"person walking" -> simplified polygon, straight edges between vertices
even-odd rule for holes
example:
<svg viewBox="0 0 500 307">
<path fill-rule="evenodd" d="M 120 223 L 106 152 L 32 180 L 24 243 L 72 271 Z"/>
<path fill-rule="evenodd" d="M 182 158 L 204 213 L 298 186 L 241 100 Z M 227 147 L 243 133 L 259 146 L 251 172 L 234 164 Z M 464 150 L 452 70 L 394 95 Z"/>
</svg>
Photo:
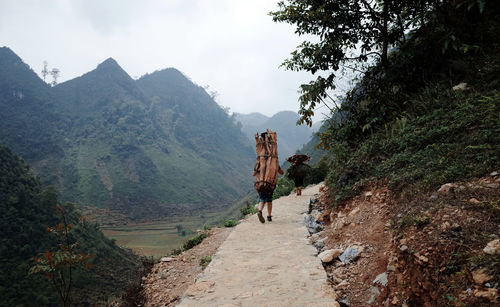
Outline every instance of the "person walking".
<svg viewBox="0 0 500 307">
<path fill-rule="evenodd" d="M 296 195 L 300 197 L 304 184 L 305 178 L 311 174 L 311 167 L 304 163 L 312 159 L 306 155 L 294 155 L 286 159 L 291 165 L 287 170 L 286 176 L 290 179 L 294 181 L 294 183 L 296 190 Z"/>
<path fill-rule="evenodd" d="M 258 218 L 261 223 L 266 223 L 262 212 L 265 205 L 267 206 L 267 219 L 270 223 L 272 220 L 272 207 L 273 193 L 276 186 L 278 173 L 283 175 L 284 173 L 279 164 L 277 149 L 277 134 L 268 128 L 265 133 L 255 134 L 257 159 L 254 167 L 253 176 L 255 176 L 255 181 L 254 186 L 259 195 Z"/>
<path fill-rule="evenodd" d="M 273 198 L 274 188 L 269 188 L 257 193 L 259 194 L 259 200 L 258 211 L 257 215 L 259 220 L 261 223 L 265 223 L 265 220 L 263 216 L 263 210 L 264 206 L 267 206 L 267 221 L 272 222 L 272 205 Z M 279 167 L 277 172 L 282 175 L 284 174 L 284 171 Z"/>
</svg>

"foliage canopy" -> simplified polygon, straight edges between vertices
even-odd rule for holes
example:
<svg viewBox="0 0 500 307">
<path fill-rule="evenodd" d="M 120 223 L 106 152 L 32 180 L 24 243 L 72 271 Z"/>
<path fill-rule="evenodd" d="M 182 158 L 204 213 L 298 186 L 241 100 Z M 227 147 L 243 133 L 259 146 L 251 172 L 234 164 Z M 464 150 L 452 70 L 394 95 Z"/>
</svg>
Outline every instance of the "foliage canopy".
<svg viewBox="0 0 500 307">
<path fill-rule="evenodd" d="M 447 12 L 453 5 L 450 1 L 428 0 L 411 0 L 407 1 L 387 0 L 331 0 L 327 1 L 307 0 L 288 0 L 279 2 L 279 11 L 269 13 L 275 22 L 285 22 L 296 26 L 295 32 L 299 35 L 308 35 L 314 38 L 303 42 L 291 53 L 291 57 L 283 62 L 282 66 L 292 70 L 300 70 L 307 71 L 313 74 L 319 73 L 315 80 L 300 86 L 300 122 L 312 125 L 311 118 L 314 114 L 315 107 L 320 103 L 335 102 L 328 92 L 336 88 L 337 71 L 342 68 L 347 68 L 364 71 L 363 64 L 375 61 L 379 63 L 383 69 L 388 67 L 388 52 L 391 47 L 397 47 L 406 41 L 408 31 L 422 26 L 443 12 Z M 477 4 L 480 10 L 484 9 L 485 1 L 457 1 L 471 8 Z"/>
</svg>

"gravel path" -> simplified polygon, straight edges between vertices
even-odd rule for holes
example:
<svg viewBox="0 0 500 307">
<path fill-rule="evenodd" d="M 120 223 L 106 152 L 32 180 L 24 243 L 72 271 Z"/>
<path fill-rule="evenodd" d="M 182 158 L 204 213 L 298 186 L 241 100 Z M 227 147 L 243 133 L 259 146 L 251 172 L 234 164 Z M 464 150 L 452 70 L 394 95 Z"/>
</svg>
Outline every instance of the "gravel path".
<svg viewBox="0 0 500 307">
<path fill-rule="evenodd" d="M 293 195 L 281 198 L 273 202 L 273 222 L 260 223 L 255 215 L 249 216 L 236 227 L 218 250 L 211 263 L 197 279 L 196 283 L 188 288 L 178 306 L 338 306 L 331 293 L 331 288 L 327 283 L 327 277 L 320 260 L 316 256 L 316 249 L 307 241 L 307 231 L 303 222 L 310 198 L 319 191 L 319 185 L 304 189 L 301 197 Z"/>
</svg>

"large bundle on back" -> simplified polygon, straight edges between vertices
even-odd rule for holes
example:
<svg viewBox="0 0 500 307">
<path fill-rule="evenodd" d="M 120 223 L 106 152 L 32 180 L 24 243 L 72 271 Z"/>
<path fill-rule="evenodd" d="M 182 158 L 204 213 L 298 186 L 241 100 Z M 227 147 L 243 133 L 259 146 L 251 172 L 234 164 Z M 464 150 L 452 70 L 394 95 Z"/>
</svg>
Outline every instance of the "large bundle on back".
<svg viewBox="0 0 500 307">
<path fill-rule="evenodd" d="M 260 193 L 273 190 L 275 188 L 277 181 L 277 174 L 279 167 L 277 147 L 277 137 L 276 133 L 267 128 L 267 132 L 259 134 L 255 134 L 256 148 L 257 157 L 254 169 L 255 182 L 254 185 L 255 189 Z"/>
</svg>

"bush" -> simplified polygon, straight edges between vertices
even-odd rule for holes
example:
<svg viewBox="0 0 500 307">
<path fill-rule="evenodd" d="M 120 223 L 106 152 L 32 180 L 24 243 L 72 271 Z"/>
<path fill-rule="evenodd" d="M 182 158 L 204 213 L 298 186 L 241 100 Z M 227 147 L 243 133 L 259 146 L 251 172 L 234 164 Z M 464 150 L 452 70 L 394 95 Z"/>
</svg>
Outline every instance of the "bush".
<svg viewBox="0 0 500 307">
<path fill-rule="evenodd" d="M 239 224 L 238 223 L 238 222 L 234 220 L 226 220 L 223 225 L 224 225 L 224 227 L 234 227 Z"/>
<path fill-rule="evenodd" d="M 212 260 L 212 256 L 207 256 L 203 257 L 200 261 L 200 265 L 204 268 L 202 269 L 205 269 L 211 261 Z"/>
<path fill-rule="evenodd" d="M 245 202 L 245 207 L 244 207 L 240 209 L 241 215 L 243 217 L 245 217 L 247 215 L 257 213 L 258 210 L 256 209 L 254 205 L 252 205 L 247 199 Z"/>
<path fill-rule="evenodd" d="M 276 187 L 273 194 L 273 199 L 276 199 L 281 197 L 282 196 L 286 196 L 290 194 L 294 189 L 294 182 L 286 177 L 282 177 L 278 179 Z"/>
<path fill-rule="evenodd" d="M 209 234 L 205 232 L 203 232 L 193 237 L 186 242 L 183 246 L 183 250 L 188 250 L 199 244 L 206 238 L 210 235 Z"/>
</svg>

